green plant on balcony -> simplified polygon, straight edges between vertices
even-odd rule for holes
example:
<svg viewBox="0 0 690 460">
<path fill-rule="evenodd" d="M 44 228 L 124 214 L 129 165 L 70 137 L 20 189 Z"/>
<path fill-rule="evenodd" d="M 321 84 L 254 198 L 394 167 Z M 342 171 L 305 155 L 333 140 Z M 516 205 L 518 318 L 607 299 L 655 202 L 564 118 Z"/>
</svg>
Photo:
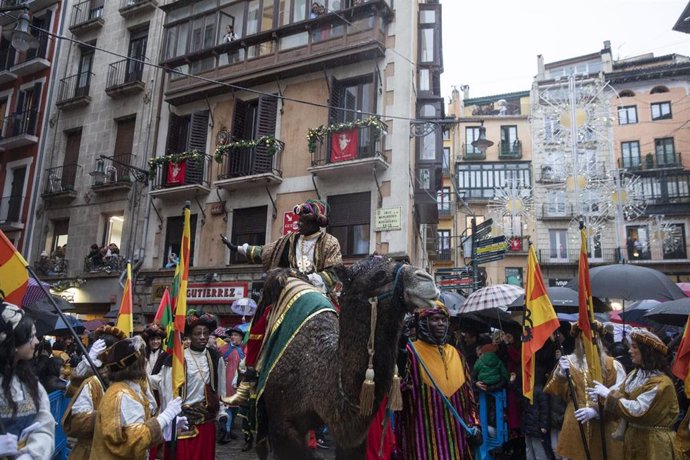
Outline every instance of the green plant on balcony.
<svg viewBox="0 0 690 460">
<path fill-rule="evenodd" d="M 324 138 L 330 133 L 344 131 L 364 127 L 373 128 L 371 137 L 374 141 L 378 140 L 381 132 L 385 131 L 386 127 L 379 116 L 373 116 L 363 119 L 359 119 L 348 122 L 335 123 L 330 125 L 322 125 L 316 128 L 309 129 L 307 135 L 308 149 L 311 154 L 316 152 L 318 144 L 323 142 Z"/>
<path fill-rule="evenodd" d="M 184 161 L 197 164 L 202 161 L 206 154 L 195 150 L 178 153 L 169 154 L 159 157 L 148 159 L 149 173 L 151 177 L 155 176 L 155 172 L 157 168 L 167 165 L 169 163 L 178 164 Z"/>
<path fill-rule="evenodd" d="M 272 156 L 282 151 L 285 143 L 277 139 L 272 135 L 266 135 L 254 140 L 242 140 L 220 145 L 217 147 L 214 153 L 215 162 L 222 163 L 225 155 L 241 149 L 250 148 L 254 148 L 261 145 L 265 145 L 267 149 L 266 153 Z"/>
</svg>

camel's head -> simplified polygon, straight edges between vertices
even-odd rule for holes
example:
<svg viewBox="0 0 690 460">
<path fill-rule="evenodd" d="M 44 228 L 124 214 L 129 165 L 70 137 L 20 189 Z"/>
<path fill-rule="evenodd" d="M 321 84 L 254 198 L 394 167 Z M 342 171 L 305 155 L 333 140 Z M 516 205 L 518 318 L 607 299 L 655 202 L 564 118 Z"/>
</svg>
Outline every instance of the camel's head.
<svg viewBox="0 0 690 460">
<path fill-rule="evenodd" d="M 337 269 L 338 275 L 343 285 L 343 294 L 345 298 L 351 296 L 384 298 L 393 295 L 393 299 L 401 300 L 406 312 L 411 312 L 418 308 L 428 308 L 434 306 L 434 301 L 439 297 L 439 292 L 432 277 L 426 272 L 408 264 L 398 263 L 388 257 L 376 255 L 372 255 L 354 264 L 348 268 L 341 266 Z"/>
</svg>

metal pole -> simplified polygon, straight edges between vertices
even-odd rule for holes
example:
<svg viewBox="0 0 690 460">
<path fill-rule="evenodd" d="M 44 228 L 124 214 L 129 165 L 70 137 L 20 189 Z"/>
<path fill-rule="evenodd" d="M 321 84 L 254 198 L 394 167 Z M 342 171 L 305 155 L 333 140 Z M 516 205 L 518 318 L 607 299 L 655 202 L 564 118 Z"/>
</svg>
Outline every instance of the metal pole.
<svg viewBox="0 0 690 460">
<path fill-rule="evenodd" d="M 570 373 L 569 369 L 566 369 L 565 372 L 569 390 L 574 407 L 575 411 L 579 409 L 579 405 L 577 399 L 574 386 Z M 586 435 L 584 430 L 584 426 L 576 420 L 578 426 L 586 457 L 587 460 L 591 460 L 591 455 L 590 453 Z M 563 345 L 559 343 L 559 347 L 561 352 L 561 356 L 566 356 L 564 352 Z"/>
<path fill-rule="evenodd" d="M 473 274 L 473 291 L 478 289 L 478 266 L 476 258 L 476 234 L 477 228 L 476 221 L 476 217 L 472 215 L 471 222 L 472 233 L 471 238 L 471 263 Z"/>
</svg>

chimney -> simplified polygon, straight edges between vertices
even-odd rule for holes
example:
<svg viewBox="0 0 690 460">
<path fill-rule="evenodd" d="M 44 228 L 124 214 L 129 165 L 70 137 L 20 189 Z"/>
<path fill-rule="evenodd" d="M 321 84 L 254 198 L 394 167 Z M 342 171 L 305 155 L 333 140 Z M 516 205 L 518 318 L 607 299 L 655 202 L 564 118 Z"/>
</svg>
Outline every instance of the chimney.
<svg viewBox="0 0 690 460">
<path fill-rule="evenodd" d="M 545 78 L 545 70 L 544 59 L 543 57 L 540 53 L 538 56 L 537 54 L 538 67 L 537 80 L 544 80 Z"/>
<path fill-rule="evenodd" d="M 608 39 L 603 42 L 604 47 L 601 51 L 602 70 L 605 74 L 613 71 L 613 62 L 611 48 L 611 43 Z"/>
<path fill-rule="evenodd" d="M 453 89 L 451 94 L 451 98 L 449 106 L 449 114 L 455 116 L 461 116 L 461 106 L 460 93 L 457 88 L 458 87 L 453 86 Z"/>
<path fill-rule="evenodd" d="M 468 85 L 461 85 L 460 89 L 463 91 L 463 99 L 469 99 L 469 94 L 470 86 Z"/>
</svg>

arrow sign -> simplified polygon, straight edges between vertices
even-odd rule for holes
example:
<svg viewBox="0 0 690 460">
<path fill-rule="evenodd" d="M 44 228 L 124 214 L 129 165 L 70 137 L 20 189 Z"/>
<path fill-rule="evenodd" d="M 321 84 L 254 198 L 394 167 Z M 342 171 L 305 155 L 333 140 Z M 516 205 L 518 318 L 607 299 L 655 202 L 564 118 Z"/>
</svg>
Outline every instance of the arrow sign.
<svg viewBox="0 0 690 460">
<path fill-rule="evenodd" d="M 474 259 L 476 263 L 486 263 L 492 261 L 503 259 L 508 246 L 505 235 L 502 235 L 497 237 L 485 239 L 477 242 L 474 251 Z"/>
<path fill-rule="evenodd" d="M 479 265 L 487 263 L 504 259 L 505 255 L 505 253 L 500 253 L 487 258 L 478 259 L 476 263 Z"/>
<path fill-rule="evenodd" d="M 477 225 L 475 227 L 476 232 L 479 232 L 488 227 L 490 229 L 491 225 L 492 227 L 493 220 L 494 219 L 490 218 Z"/>
</svg>

